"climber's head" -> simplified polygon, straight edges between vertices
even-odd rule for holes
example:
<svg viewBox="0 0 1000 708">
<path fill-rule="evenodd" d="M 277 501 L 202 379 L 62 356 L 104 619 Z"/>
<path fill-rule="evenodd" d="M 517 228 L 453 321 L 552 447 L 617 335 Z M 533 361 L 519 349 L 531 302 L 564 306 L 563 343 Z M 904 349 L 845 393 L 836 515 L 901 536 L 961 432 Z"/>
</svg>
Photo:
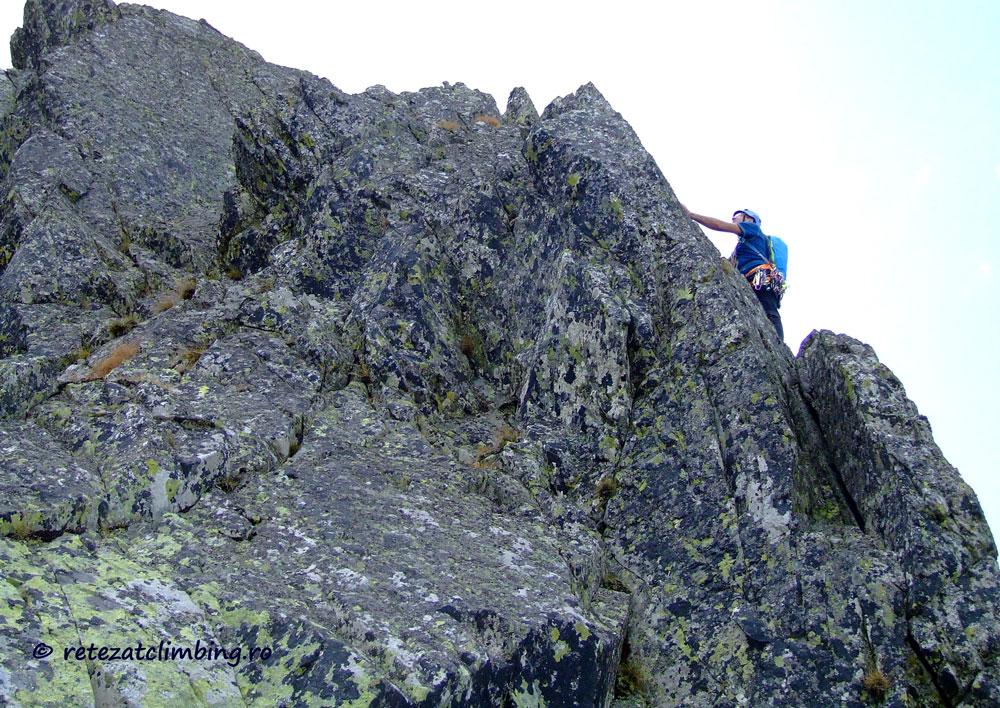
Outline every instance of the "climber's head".
<svg viewBox="0 0 1000 708">
<path fill-rule="evenodd" d="M 761 222 L 759 215 L 756 212 L 746 209 L 734 211 L 732 219 L 735 223 L 740 223 L 748 221 L 752 222 L 759 226 Z"/>
</svg>

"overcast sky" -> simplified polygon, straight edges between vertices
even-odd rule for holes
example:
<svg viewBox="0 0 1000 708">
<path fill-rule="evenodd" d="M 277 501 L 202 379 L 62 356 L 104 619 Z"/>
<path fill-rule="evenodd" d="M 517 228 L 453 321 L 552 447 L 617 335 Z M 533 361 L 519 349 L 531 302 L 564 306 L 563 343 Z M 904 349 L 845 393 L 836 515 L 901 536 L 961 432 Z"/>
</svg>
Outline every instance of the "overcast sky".
<svg viewBox="0 0 1000 708">
<path fill-rule="evenodd" d="M 1000 393 L 997 352 L 1000 341 L 997 235 L 992 220 L 1000 204 L 1000 2 L 851 0 L 667 3 L 633 2 L 369 2 L 339 4 L 298 0 L 264 3 L 235 0 L 159 0 L 147 4 L 207 22 L 276 63 L 307 70 L 354 94 L 379 83 L 396 92 L 459 81 L 494 95 L 502 112 L 511 88 L 524 85 L 541 113 L 547 103 L 591 80 L 633 127 L 680 198 L 691 210 L 727 219 L 735 208 L 751 208 L 762 215 L 764 231 L 782 236 L 789 245 L 789 288 L 782 309 L 787 344 L 794 350 L 813 328 L 844 332 L 872 345 L 931 422 L 938 445 L 976 491 L 994 529 L 1000 529 Z M 7 37 L 21 22 L 21 2 L 3 0 L 0 33 Z M 734 244 L 730 237 L 711 235 L 727 256 Z"/>
</svg>

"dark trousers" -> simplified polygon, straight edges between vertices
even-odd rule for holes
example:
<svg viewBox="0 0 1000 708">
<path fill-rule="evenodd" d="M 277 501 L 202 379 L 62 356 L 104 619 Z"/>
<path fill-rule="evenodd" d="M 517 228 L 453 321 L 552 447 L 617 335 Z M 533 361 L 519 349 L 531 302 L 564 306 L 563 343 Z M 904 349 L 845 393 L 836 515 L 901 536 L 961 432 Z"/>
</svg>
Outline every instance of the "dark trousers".
<svg viewBox="0 0 1000 708">
<path fill-rule="evenodd" d="M 780 302 L 776 294 L 767 288 L 762 288 L 754 291 L 758 299 L 764 310 L 767 317 L 776 329 L 779 339 L 783 341 L 783 328 L 780 316 L 778 311 Z"/>
</svg>

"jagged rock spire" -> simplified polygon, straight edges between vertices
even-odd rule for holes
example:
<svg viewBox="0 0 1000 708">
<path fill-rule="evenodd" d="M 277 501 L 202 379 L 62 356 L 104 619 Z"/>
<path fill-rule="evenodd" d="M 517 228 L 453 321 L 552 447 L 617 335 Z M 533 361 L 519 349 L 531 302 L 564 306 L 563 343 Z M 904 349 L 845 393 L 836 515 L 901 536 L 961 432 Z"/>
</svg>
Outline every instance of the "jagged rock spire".
<svg viewBox="0 0 1000 708">
<path fill-rule="evenodd" d="M 23 26 L 15 31 L 10 42 L 12 63 L 15 69 L 39 68 L 41 59 L 47 53 L 70 42 L 74 38 L 118 17 L 117 7 L 112 0 L 28 0 L 25 4 Z"/>
<path fill-rule="evenodd" d="M 508 98 L 506 110 L 504 114 L 504 120 L 526 128 L 530 128 L 538 121 L 539 117 L 537 111 L 526 90 L 522 87 L 516 87 L 511 92 Z"/>
</svg>

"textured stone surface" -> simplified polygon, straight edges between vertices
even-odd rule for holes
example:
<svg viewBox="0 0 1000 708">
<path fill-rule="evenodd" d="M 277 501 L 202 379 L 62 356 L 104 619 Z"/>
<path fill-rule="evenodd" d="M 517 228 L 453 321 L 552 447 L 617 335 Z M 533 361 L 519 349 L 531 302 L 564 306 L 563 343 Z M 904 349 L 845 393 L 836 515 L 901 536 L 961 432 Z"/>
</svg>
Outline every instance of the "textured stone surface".
<svg viewBox="0 0 1000 708">
<path fill-rule="evenodd" d="M 847 337 L 819 331 L 804 342 L 800 361 L 806 392 L 833 452 L 833 459 L 867 530 L 881 540 L 887 550 L 897 553 L 903 577 L 907 640 L 945 701 L 996 704 L 1000 698 L 996 683 L 988 680 L 996 641 L 997 606 L 989 600 L 996 575 L 996 547 L 974 494 L 942 455 L 932 438 L 929 424 L 908 399 L 900 381 L 879 362 L 870 347 Z"/>
<path fill-rule="evenodd" d="M 1000 703 L 997 551 L 974 495 L 935 447 L 928 425 L 869 348 L 843 335 L 817 331 L 795 358 L 776 338 L 751 292 L 679 208 L 670 186 L 626 122 L 589 83 L 538 112 L 523 89 L 513 90 L 502 116 L 492 97 L 456 83 L 398 95 L 378 86 L 353 96 L 308 73 L 274 66 L 202 23 L 141 7 L 103 2 L 28 0 L 24 27 L 11 39 L 16 63 L 0 90 L 0 576 L 0 702 L 16 705 L 947 705 Z M 230 654 L 157 660 L 63 657 L 76 646 L 133 647 L 225 647 Z M 56 651 L 47 658 L 32 653 L 43 640 Z"/>
</svg>

